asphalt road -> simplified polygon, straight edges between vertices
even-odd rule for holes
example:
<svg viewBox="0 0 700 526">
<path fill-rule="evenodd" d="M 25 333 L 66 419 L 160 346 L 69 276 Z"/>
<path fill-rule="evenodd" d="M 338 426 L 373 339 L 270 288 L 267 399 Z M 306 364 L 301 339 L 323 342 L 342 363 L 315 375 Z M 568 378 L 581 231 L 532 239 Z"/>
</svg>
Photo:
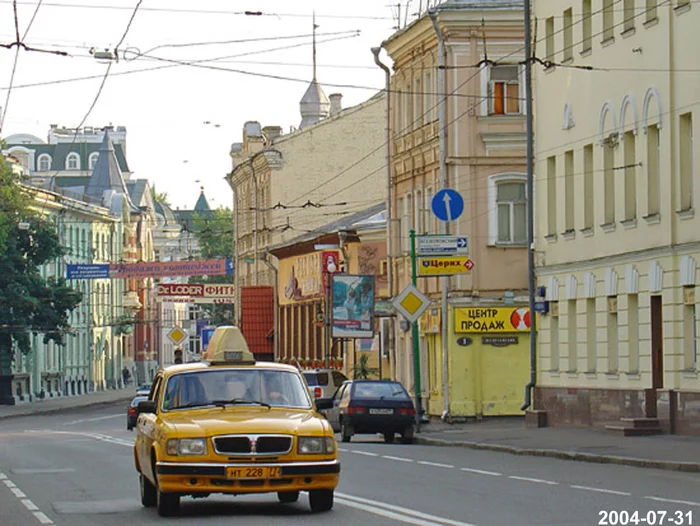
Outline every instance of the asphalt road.
<svg viewBox="0 0 700 526">
<path fill-rule="evenodd" d="M 417 445 L 385 444 L 376 436 L 357 436 L 348 444 L 340 444 L 342 471 L 334 508 L 330 513 L 311 514 L 305 495 L 295 504 L 279 504 L 275 495 L 237 497 L 215 496 L 201 500 L 183 499 L 180 518 L 173 521 L 181 525 L 219 525 L 235 523 L 250 525 L 326 524 L 391 526 L 396 524 L 501 526 L 512 525 L 606 525 L 629 524 L 700 524 L 700 478 L 696 474 L 518 456 L 503 453 Z M 133 434 L 125 429 L 125 407 L 105 406 L 66 413 L 5 420 L 0 427 L 0 526 L 53 524 L 61 526 L 110 526 L 164 524 L 155 511 L 141 507 L 131 448 Z"/>
</svg>

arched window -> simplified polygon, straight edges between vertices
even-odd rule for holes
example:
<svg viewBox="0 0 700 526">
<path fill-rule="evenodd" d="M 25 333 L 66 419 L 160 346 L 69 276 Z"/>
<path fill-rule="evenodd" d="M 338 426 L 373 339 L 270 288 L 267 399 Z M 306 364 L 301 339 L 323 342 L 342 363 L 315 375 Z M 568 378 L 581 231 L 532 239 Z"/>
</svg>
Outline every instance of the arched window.
<svg viewBox="0 0 700 526">
<path fill-rule="evenodd" d="M 38 159 L 38 171 L 41 172 L 45 172 L 50 170 L 51 166 L 51 156 L 48 154 L 41 154 Z"/>
<path fill-rule="evenodd" d="M 80 170 L 80 158 L 78 154 L 74 152 L 70 152 L 66 158 L 66 170 Z"/>
<path fill-rule="evenodd" d="M 90 154 L 89 159 L 89 169 L 93 171 L 96 164 L 99 157 L 99 152 L 94 152 Z"/>
</svg>

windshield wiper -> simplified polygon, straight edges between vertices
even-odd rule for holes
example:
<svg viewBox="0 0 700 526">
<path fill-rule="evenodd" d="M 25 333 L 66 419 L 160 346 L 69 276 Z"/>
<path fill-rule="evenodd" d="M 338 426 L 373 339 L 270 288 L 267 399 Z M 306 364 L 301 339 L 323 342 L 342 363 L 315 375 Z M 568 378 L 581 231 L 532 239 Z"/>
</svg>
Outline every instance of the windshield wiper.
<svg viewBox="0 0 700 526">
<path fill-rule="evenodd" d="M 172 408 L 173 409 L 183 409 L 187 408 L 204 407 L 209 406 L 213 404 L 213 402 L 194 402 L 196 403 L 191 403 L 177 406 Z"/>
<path fill-rule="evenodd" d="M 210 402 L 218 407 L 224 407 L 227 405 L 259 405 L 267 408 L 271 408 L 270 404 L 261 401 L 239 398 L 235 398 L 230 400 L 217 400 Z"/>
</svg>

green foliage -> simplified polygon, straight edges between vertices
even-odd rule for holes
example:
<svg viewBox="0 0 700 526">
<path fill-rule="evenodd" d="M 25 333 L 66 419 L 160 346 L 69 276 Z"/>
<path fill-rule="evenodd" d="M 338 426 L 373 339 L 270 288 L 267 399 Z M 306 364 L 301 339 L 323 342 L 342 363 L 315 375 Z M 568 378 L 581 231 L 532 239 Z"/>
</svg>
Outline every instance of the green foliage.
<svg viewBox="0 0 700 526">
<path fill-rule="evenodd" d="M 155 184 L 151 185 L 151 196 L 154 202 L 158 202 L 167 206 L 170 206 L 169 197 L 166 191 L 161 193 L 157 192 Z"/>
<path fill-rule="evenodd" d="M 70 331 L 69 314 L 82 300 L 82 294 L 73 290 L 63 278 L 51 277 L 45 280 L 40 273 L 40 266 L 62 256 L 64 252 L 57 235 L 55 224 L 49 219 L 31 210 L 32 197 L 27 190 L 18 184 L 23 180 L 0 158 L 0 242 L 0 333 L 0 373 L 6 372 L 11 362 L 14 344 L 24 353 L 30 352 L 30 333 L 42 333 L 44 342 L 53 341 L 62 346 L 65 342 L 65 334 Z"/>
<path fill-rule="evenodd" d="M 124 314 L 116 319 L 113 326 L 114 334 L 118 336 L 131 334 L 136 321 L 133 315 Z"/>
<path fill-rule="evenodd" d="M 353 368 L 352 373 L 353 379 L 368 379 L 373 376 L 377 374 L 377 369 L 369 367 L 369 355 L 366 353 L 361 353 L 359 359 Z"/>
</svg>

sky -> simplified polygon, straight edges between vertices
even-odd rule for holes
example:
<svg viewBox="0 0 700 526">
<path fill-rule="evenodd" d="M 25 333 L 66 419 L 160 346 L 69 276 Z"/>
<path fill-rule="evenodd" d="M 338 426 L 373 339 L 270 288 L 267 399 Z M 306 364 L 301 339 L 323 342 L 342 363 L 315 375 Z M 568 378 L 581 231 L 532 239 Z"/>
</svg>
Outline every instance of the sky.
<svg viewBox="0 0 700 526">
<path fill-rule="evenodd" d="M 317 77 L 326 94 L 343 93 L 343 108 L 365 101 L 384 86 L 384 72 L 375 65 L 370 49 L 389 37 L 397 28 L 397 4 L 401 4 L 401 27 L 428 1 L 412 0 L 294 0 L 142 0 L 132 19 L 137 0 L 0 0 L 0 46 L 16 42 L 13 1 L 16 1 L 20 39 L 27 47 L 41 51 L 0 47 L 0 106 L 6 110 L 0 137 L 27 132 L 45 140 L 50 126 L 125 126 L 127 130 L 127 159 L 134 178 L 148 179 L 160 193 L 166 192 L 173 208 L 192 209 L 202 186 L 212 208 L 232 207 L 232 191 L 223 178 L 231 170 L 230 145 L 241 141 L 244 122 L 251 120 L 282 127 L 285 134 L 300 123 L 299 103 L 312 77 L 312 15 L 315 11 L 317 30 Z M 104 61 L 93 53 L 117 48 L 118 61 Z M 383 61 L 391 66 L 391 60 L 382 52 Z M 262 12 L 252 16 L 245 11 Z M 66 56 L 47 52 L 66 52 Z"/>
</svg>

